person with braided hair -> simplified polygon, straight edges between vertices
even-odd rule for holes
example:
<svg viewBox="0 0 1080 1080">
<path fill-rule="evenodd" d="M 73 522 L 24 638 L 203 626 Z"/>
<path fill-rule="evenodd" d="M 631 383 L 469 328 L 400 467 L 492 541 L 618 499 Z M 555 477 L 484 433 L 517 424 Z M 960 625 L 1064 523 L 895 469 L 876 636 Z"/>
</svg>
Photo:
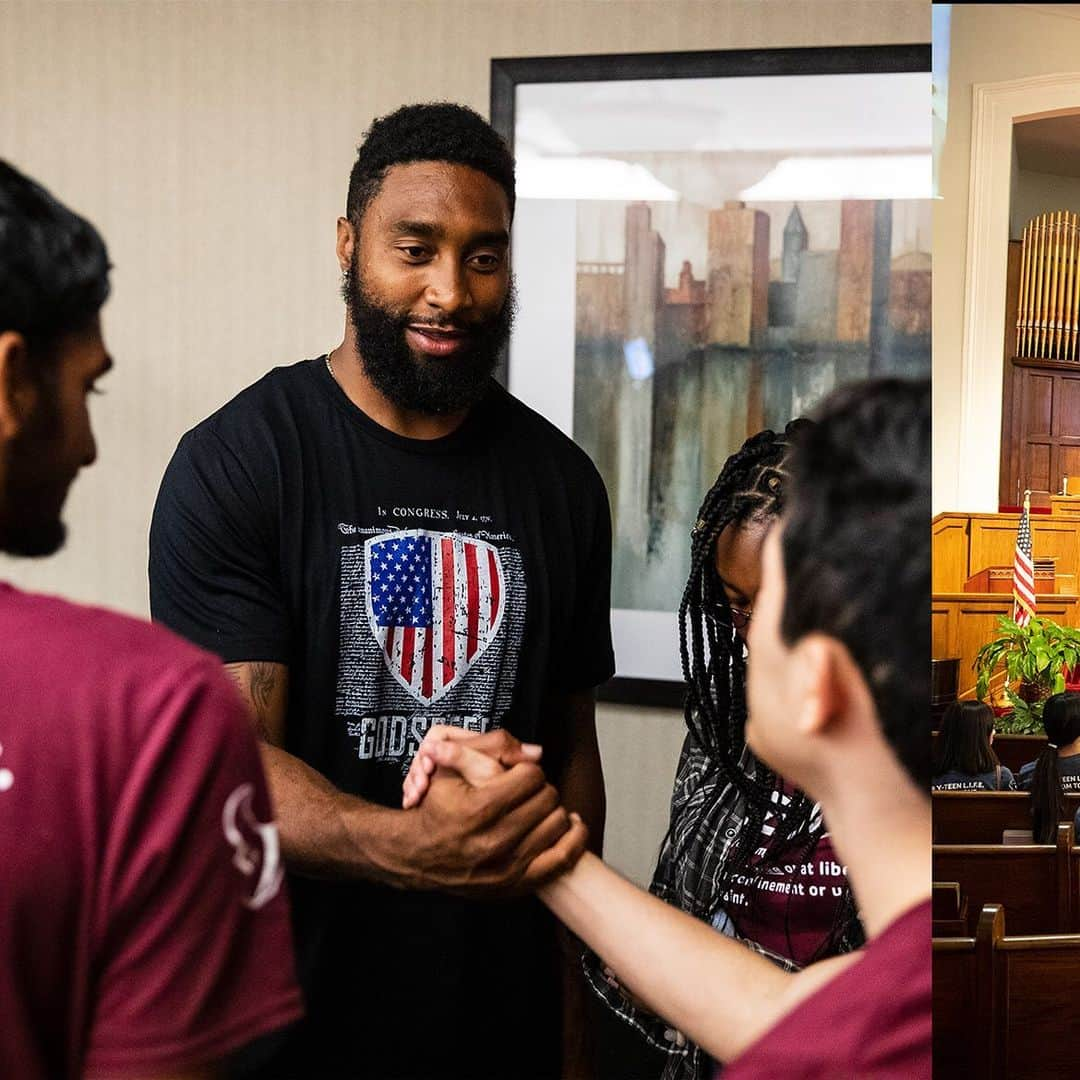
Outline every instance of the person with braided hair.
<svg viewBox="0 0 1080 1080">
<path fill-rule="evenodd" d="M 691 566 L 679 609 L 680 650 L 687 691 L 683 710 L 688 730 L 676 772 L 669 825 L 650 887 L 650 892 L 758 950 L 787 971 L 859 946 L 863 938 L 846 882 L 814 803 L 755 758 L 746 745 L 746 637 L 761 576 L 761 553 L 766 532 L 782 512 L 788 479 L 786 465 L 792 442 L 810 421 L 797 418 L 780 434 L 768 429 L 751 436 L 725 463 L 702 503 L 691 536 Z M 665 1022 L 640 1007 L 618 984 L 612 972 L 589 953 L 585 967 L 591 985 L 607 1006 L 662 1054 L 662 1080 L 696 1080 L 711 1075 L 712 1064 L 705 1053 Z"/>
</svg>

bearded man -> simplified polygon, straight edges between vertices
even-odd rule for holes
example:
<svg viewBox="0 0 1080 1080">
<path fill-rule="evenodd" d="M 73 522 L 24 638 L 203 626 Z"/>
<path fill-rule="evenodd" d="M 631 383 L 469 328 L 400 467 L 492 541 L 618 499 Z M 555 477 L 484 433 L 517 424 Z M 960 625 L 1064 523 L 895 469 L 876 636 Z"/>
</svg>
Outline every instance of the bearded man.
<svg viewBox="0 0 1080 1080">
<path fill-rule="evenodd" d="M 574 861 L 582 848 L 567 811 L 574 810 L 602 837 L 604 797 L 594 718 L 594 688 L 614 673 L 609 623 L 610 519 L 603 483 L 588 458 L 562 434 L 499 387 L 491 375 L 510 331 L 514 306 L 508 252 L 514 204 L 513 158 L 495 130 L 469 109 L 443 104 L 408 106 L 374 123 L 358 151 L 336 244 L 347 311 L 344 340 L 327 354 L 273 371 L 183 437 L 162 483 L 151 532 L 150 579 L 153 616 L 221 657 L 246 696 L 263 751 L 294 900 L 294 930 L 308 1017 L 248 1068 L 262 1076 L 516 1077 L 584 1074 L 576 950 L 529 892 Z M 423 805 L 402 811 L 402 781 L 417 748 L 433 723 L 478 733 L 510 769 L 481 792 L 452 777 L 435 777 Z"/>
</svg>

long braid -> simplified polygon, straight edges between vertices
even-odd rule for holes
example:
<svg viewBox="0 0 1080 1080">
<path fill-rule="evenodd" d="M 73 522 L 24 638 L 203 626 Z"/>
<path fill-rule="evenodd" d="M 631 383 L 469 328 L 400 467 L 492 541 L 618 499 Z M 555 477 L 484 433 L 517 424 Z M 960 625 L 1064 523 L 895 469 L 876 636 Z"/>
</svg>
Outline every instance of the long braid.
<svg viewBox="0 0 1080 1080">
<path fill-rule="evenodd" d="M 734 635 L 730 605 L 715 569 L 714 556 L 717 540 L 727 526 L 770 520 L 782 514 L 786 481 L 785 464 L 792 437 L 806 421 L 798 420 L 789 423 L 781 436 L 768 429 L 752 437 L 726 461 L 714 485 L 705 496 L 691 538 L 691 567 L 679 608 L 680 652 L 686 688 L 684 714 L 687 726 L 724 782 L 715 785 L 718 799 L 729 783 L 742 795 L 745 805 L 745 825 L 722 865 L 717 888 L 720 895 L 746 873 L 761 842 L 766 817 L 776 806 L 780 785 L 776 774 L 755 758 L 752 776 L 739 764 L 745 748 L 745 665 L 741 641 Z M 779 819 L 759 871 L 770 862 L 801 862 L 810 855 L 820 835 L 812 825 L 813 804 L 801 791 L 794 796 Z M 858 944 L 862 937 L 850 891 L 846 889 L 832 932 L 822 948 L 822 954 Z M 710 910 L 717 904 L 719 895 L 706 899 Z M 752 903 L 755 890 L 749 890 L 748 898 Z"/>
</svg>

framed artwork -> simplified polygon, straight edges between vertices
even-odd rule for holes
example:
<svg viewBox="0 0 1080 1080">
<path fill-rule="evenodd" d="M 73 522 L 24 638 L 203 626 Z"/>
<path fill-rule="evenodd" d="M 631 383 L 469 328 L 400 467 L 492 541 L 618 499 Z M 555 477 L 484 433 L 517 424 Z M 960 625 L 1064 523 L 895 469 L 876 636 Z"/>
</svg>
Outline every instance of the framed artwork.
<svg viewBox="0 0 1080 1080">
<path fill-rule="evenodd" d="M 796 49 L 502 59 L 492 61 L 491 122 L 512 145 L 517 161 L 517 202 L 512 245 L 519 310 L 503 377 L 512 392 L 549 418 L 588 452 L 606 481 L 613 517 L 612 619 L 618 673 L 600 694 L 608 700 L 680 707 L 683 687 L 677 614 L 689 569 L 689 537 L 701 501 L 726 459 L 750 435 L 806 414 L 837 385 L 876 374 L 924 375 L 930 372 L 932 130 L 930 45 Z"/>
</svg>

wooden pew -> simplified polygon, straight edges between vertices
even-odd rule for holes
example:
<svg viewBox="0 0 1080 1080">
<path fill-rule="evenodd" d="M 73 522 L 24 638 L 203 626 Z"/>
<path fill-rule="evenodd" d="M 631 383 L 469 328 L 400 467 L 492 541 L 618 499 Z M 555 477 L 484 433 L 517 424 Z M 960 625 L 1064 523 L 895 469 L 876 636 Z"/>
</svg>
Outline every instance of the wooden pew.
<svg viewBox="0 0 1080 1080">
<path fill-rule="evenodd" d="M 934 937 L 956 937 L 965 936 L 969 933 L 968 918 L 968 899 L 962 895 L 959 882 L 933 882 L 932 887 L 932 924 Z"/>
<path fill-rule="evenodd" d="M 935 1080 L 965 1080 L 976 1077 L 991 1080 L 1049 1080 L 1074 1076 L 1077 1072 L 1075 1047 L 1070 1036 L 1076 1027 L 1076 1003 L 1080 998 L 1080 934 L 1016 936 L 1006 934 L 1007 911 L 999 905 L 986 905 L 982 910 L 974 937 L 933 939 L 933 1047 Z"/>
<path fill-rule="evenodd" d="M 1024 792 L 935 792 L 932 794 L 933 836 L 934 843 L 955 844 L 1001 844 L 1005 830 L 1031 831 L 1030 795 Z M 1080 804 L 1080 793 L 1066 794 L 1066 811 L 1062 822 L 1072 822 Z"/>
<path fill-rule="evenodd" d="M 992 1052 L 1000 1077 L 1010 1080 L 1043 1080 L 1077 1076 L 1076 1047 L 1072 1036 L 1077 1030 L 1077 1004 L 1080 999 L 1080 934 L 1021 937 L 1004 936 L 995 943 L 993 979 L 997 1022 L 991 1029 L 994 1039 Z"/>
<path fill-rule="evenodd" d="M 1046 735 L 996 735 L 993 742 L 993 748 L 1003 766 L 1017 775 L 1023 765 L 1035 760 L 1046 746 Z"/>
<path fill-rule="evenodd" d="M 1069 933 L 1076 929 L 1077 890 L 1077 865 L 1080 859 L 1073 855 L 1073 828 L 1071 823 L 1058 824 L 1057 845 L 937 844 L 933 846 L 933 882 L 957 882 L 972 910 L 980 910 L 984 905 L 1000 903 L 1008 910 L 1011 927 L 1021 934 Z"/>
<path fill-rule="evenodd" d="M 981 913 L 974 937 L 935 937 L 933 941 L 933 1074 L 936 1080 L 966 1080 L 991 1076 L 994 1035 L 996 1028 L 993 958 L 994 944 L 1004 936 L 1003 908 L 999 905 L 987 905 Z"/>
</svg>

